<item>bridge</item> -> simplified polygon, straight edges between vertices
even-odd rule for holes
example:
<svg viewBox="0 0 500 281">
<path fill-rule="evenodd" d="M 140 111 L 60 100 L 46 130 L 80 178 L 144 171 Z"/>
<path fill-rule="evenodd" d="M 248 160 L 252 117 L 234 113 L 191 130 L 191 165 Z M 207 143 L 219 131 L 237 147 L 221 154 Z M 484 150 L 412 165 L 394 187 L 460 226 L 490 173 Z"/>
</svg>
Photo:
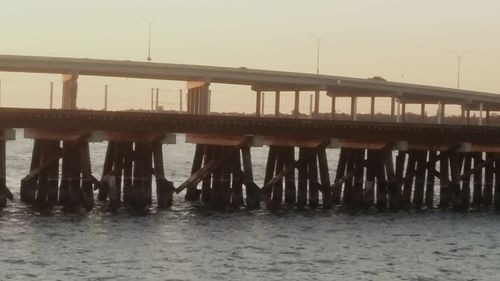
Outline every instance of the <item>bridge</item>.
<svg viewBox="0 0 500 281">
<path fill-rule="evenodd" d="M 104 60 L 0 55 L 0 71 L 62 74 L 62 109 L 0 108 L 0 126 L 3 130 L 0 146 L 0 207 L 13 195 L 5 184 L 5 142 L 11 139 L 11 128 L 25 128 L 25 137 L 34 138 L 32 162 L 21 182 L 21 201 L 46 209 L 58 205 L 68 208 L 93 208 L 96 189 L 98 200 L 108 201 L 111 209 L 124 205 L 140 211 L 152 206 L 153 176 L 156 182 L 157 206 L 163 208 L 171 207 L 174 193 L 185 192 L 185 200 L 199 201 L 221 210 L 240 207 L 257 208 L 264 203 L 269 207 L 293 206 L 299 208 L 332 207 L 338 205 L 360 208 L 375 206 L 379 209 L 432 208 L 436 206 L 435 192 L 439 194 L 438 207 L 464 210 L 493 205 L 500 209 L 500 130 L 489 113 L 500 110 L 500 96 L 496 94 L 392 82 L 377 77 L 369 79 L 236 68 Z M 187 113 L 78 110 L 78 76 L 121 77 L 187 81 Z M 212 112 L 210 108 L 210 85 L 217 83 L 249 86 L 255 93 L 255 114 L 236 116 Z M 196 144 L 190 178 L 176 188 L 165 176 L 161 144 L 172 142 L 172 134 L 186 133 L 186 141 Z M 253 179 L 251 150 L 253 146 L 269 146 L 264 183 L 259 186 Z M 94 141 L 108 141 L 108 146 L 101 178 L 97 179 L 92 173 L 88 143 Z M 314 92 L 314 109 L 310 117 L 298 114 L 301 92 Z M 280 96 L 282 92 L 295 92 L 294 109 L 290 116 L 280 113 Z M 262 96 L 263 92 L 273 92 L 275 96 L 274 116 L 262 115 Z M 340 149 L 335 179 L 330 179 L 327 157 L 330 149 Z M 350 117 L 342 119 L 336 111 L 337 97 L 350 97 Z M 390 99 L 390 111 L 382 121 L 375 118 L 377 98 Z M 370 98 L 370 121 L 363 121 L 357 110 L 359 96 Z M 320 93 L 326 93 L 330 99 L 331 113 L 327 115 L 319 113 Z M 453 124 L 446 122 L 446 105 L 459 105 L 462 114 L 454 118 Z M 411 119 L 406 110 L 407 104 L 420 104 L 420 117 Z M 439 106 L 436 118 L 426 118 L 425 109 L 428 104 Z M 434 188 L 436 179 L 440 185 L 439 191 Z M 471 117 L 471 113 L 477 113 L 478 117 Z"/>
</svg>

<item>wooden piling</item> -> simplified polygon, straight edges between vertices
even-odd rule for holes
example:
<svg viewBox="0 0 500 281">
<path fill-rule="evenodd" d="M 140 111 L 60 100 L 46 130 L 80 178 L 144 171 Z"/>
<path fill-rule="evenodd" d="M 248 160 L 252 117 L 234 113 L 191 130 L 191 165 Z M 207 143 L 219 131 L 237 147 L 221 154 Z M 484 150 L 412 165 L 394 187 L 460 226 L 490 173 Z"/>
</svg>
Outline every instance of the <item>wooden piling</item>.
<svg viewBox="0 0 500 281">
<path fill-rule="evenodd" d="M 58 203 L 59 189 L 59 161 L 54 161 L 53 164 L 49 165 L 48 170 L 48 195 L 47 200 L 48 198 L 48 202 L 52 207 Z M 50 141 L 49 146 L 49 155 L 54 155 L 57 151 L 61 149 L 59 141 Z"/>
<path fill-rule="evenodd" d="M 400 185 L 399 186 L 396 177 L 394 163 L 392 151 L 391 149 L 388 150 L 383 152 L 383 160 L 387 177 L 388 185 L 389 208 L 392 210 L 398 210 L 400 207 L 401 190 Z"/>
<path fill-rule="evenodd" d="M 161 143 L 154 145 L 153 152 L 154 170 L 156 182 L 157 205 L 159 209 L 164 209 L 168 208 L 172 206 L 173 198 L 173 192 L 174 190 L 172 182 L 167 180 L 165 176 L 163 160 L 163 156 L 162 145 Z"/>
<path fill-rule="evenodd" d="M 310 208 L 317 208 L 319 204 L 319 190 L 321 186 L 318 181 L 318 167 L 317 154 L 315 154 L 309 159 L 308 164 L 308 169 L 309 191 L 309 204 Z"/>
<path fill-rule="evenodd" d="M 45 208 L 49 207 L 47 202 L 48 186 L 48 173 L 47 169 L 43 169 L 38 175 L 38 182 L 36 192 L 36 197 L 35 201 L 37 207 L 41 208 Z M 41 140 L 41 154 L 40 161 L 39 165 L 48 159 L 50 154 L 50 150 L 49 141 L 45 140 Z"/>
<path fill-rule="evenodd" d="M 425 176 L 426 167 L 427 161 L 427 151 L 417 151 L 417 164 L 415 176 L 415 185 L 413 201 L 414 207 L 418 210 L 422 208 L 424 199 Z"/>
<path fill-rule="evenodd" d="M 12 194 L 8 189 L 6 185 L 6 144 L 5 140 L 0 140 L 0 209 L 6 207 L 7 199 L 13 200 L 13 196 Z"/>
<path fill-rule="evenodd" d="M 396 185 L 395 189 L 397 189 L 395 191 L 398 195 L 399 199 L 398 200 L 398 208 L 402 207 L 401 206 L 401 204 L 403 189 L 403 178 L 404 168 L 406 160 L 406 152 L 404 151 L 399 151 L 397 156 L 396 157 L 395 178 Z"/>
<path fill-rule="evenodd" d="M 364 174 L 363 163 L 365 159 L 365 149 L 357 149 L 354 153 L 354 168 L 356 171 L 353 178 L 353 187 L 351 195 L 351 203 L 353 207 L 358 208 L 363 205 L 363 190 Z"/>
<path fill-rule="evenodd" d="M 472 161 L 471 153 L 466 153 L 464 158 L 463 173 L 468 176 L 465 176 L 462 181 L 461 200 L 461 204 L 464 209 L 464 210 L 468 210 L 470 206 L 470 182 L 471 178 L 470 174 Z"/>
<path fill-rule="evenodd" d="M 272 198 L 271 196 L 272 203 L 272 207 L 280 207 L 283 199 L 283 181 L 284 180 L 280 179 L 276 181 L 275 181 L 273 185 L 272 186 Z M 275 174 L 273 175 L 277 176 L 281 173 L 282 173 L 285 167 L 285 158 L 286 148 L 284 147 L 278 147 L 276 153 L 277 153 L 276 158 Z"/>
<path fill-rule="evenodd" d="M 375 187 L 376 165 L 376 151 L 372 150 L 368 150 L 367 153 L 367 157 L 366 178 L 365 187 L 363 193 L 363 199 L 365 207 L 369 207 L 373 205 L 375 201 Z"/>
<path fill-rule="evenodd" d="M 232 158 L 231 165 L 232 180 L 231 193 L 231 204 L 234 208 L 238 208 L 244 205 L 243 188 L 242 190 L 243 180 L 243 174 L 241 166 L 241 157 L 239 152 Z"/>
<path fill-rule="evenodd" d="M 411 199 L 413 184 L 413 180 L 415 175 L 415 171 L 417 160 L 417 152 L 415 151 L 409 151 L 408 154 L 408 159 L 404 181 L 403 191 L 402 202 L 402 207 L 407 208 L 411 207 L 410 206 Z"/>
<path fill-rule="evenodd" d="M 341 148 L 339 154 L 339 158 L 338 160 L 335 181 L 336 182 L 344 176 L 347 164 L 348 158 L 348 150 L 345 149 L 347 148 Z M 341 201 L 342 189 L 342 185 L 338 185 L 332 190 L 333 194 L 333 203 L 338 205 Z M 299 178 L 300 180 L 300 175 Z"/>
<path fill-rule="evenodd" d="M 485 166 L 484 185 L 483 199 L 482 202 L 484 206 L 489 206 L 492 204 L 493 196 L 493 189 L 494 167 L 494 153 L 486 153 L 486 162 L 489 163 Z"/>
<path fill-rule="evenodd" d="M 91 162 L 90 157 L 89 146 L 88 142 L 83 142 L 79 148 L 79 155 L 81 174 L 82 174 L 81 193 L 82 203 L 86 210 L 91 210 L 94 205 L 94 200 L 93 185 L 91 177 L 92 176 L 91 171 Z"/>
<path fill-rule="evenodd" d="M 500 210 L 500 159 L 496 158 L 494 166 L 495 181 L 494 188 L 494 204 L 495 208 L 497 211 Z M 496 157 L 500 156 L 498 153 L 495 155 Z"/>
<path fill-rule="evenodd" d="M 436 174 L 435 172 L 437 159 L 438 159 L 436 151 L 431 150 L 430 152 L 429 150 L 429 160 L 427 166 L 427 177 L 426 181 L 425 200 L 425 204 L 428 209 L 432 209 L 434 205 L 434 187 Z"/>
<path fill-rule="evenodd" d="M 443 151 L 441 151 L 439 155 L 440 161 L 440 200 L 439 207 L 442 208 L 448 208 L 450 199 L 449 196 L 450 191 L 449 190 L 450 179 L 449 178 L 449 156 L 447 152 Z"/>
<path fill-rule="evenodd" d="M 454 209 L 463 209 L 461 197 L 460 180 L 460 166 L 458 153 L 452 151 L 449 158 L 450 164 L 450 170 L 451 180 L 449 192 L 450 201 Z"/>
<path fill-rule="evenodd" d="M 482 157 L 482 153 L 480 152 L 474 152 L 472 153 L 474 169 L 476 170 L 473 174 L 473 196 L 472 203 L 474 207 L 479 207 L 481 204 L 483 195 L 482 190 L 483 169 L 478 168 L 481 164 L 483 162 Z"/>
<path fill-rule="evenodd" d="M 354 178 L 350 177 L 345 180 L 344 186 L 343 199 L 343 203 L 346 205 L 351 205 L 352 201 L 352 197 L 354 187 L 353 186 L 353 179 Z M 346 173 L 350 173 L 351 172 L 355 169 L 356 151 L 355 149 L 349 149 L 348 151 L 347 162 Z"/>
<path fill-rule="evenodd" d="M 387 207 L 387 180 L 386 176 L 383 162 L 381 158 L 381 155 L 380 150 L 377 154 L 376 161 L 376 167 L 377 189 L 377 200 L 376 204 L 379 211 L 384 211 Z"/>
<path fill-rule="evenodd" d="M 267 160 L 265 173 L 264 182 L 265 183 L 269 182 L 273 177 L 276 165 L 277 154 L 278 148 L 275 146 L 269 146 L 269 148 Z M 272 185 L 264 187 L 262 191 L 264 196 L 269 200 L 271 199 L 272 189 Z"/>
<path fill-rule="evenodd" d="M 133 191 L 133 184 L 132 180 L 133 174 L 132 175 L 133 169 L 133 157 L 134 159 L 133 142 L 125 142 L 123 145 L 124 154 L 123 175 L 123 201 L 126 205 L 130 203 L 131 198 Z"/>
<path fill-rule="evenodd" d="M 116 144 L 117 143 L 109 141 L 107 147 L 104 161 L 102 174 L 101 179 L 108 175 L 112 170 L 113 169 L 113 165 L 116 146 Z M 108 196 L 108 192 L 107 185 L 103 184 L 99 190 L 98 192 L 97 199 L 100 201 L 104 201 L 106 200 Z"/>
<path fill-rule="evenodd" d="M 201 199 L 203 203 L 208 204 L 210 201 L 210 197 L 212 182 L 212 175 L 213 174 L 209 173 L 202 179 L 202 182 Z M 204 145 L 204 149 L 203 168 L 207 168 L 211 160 L 214 159 L 214 150 L 213 146 L 209 145 Z"/>
<path fill-rule="evenodd" d="M 222 164 L 222 192 L 221 197 L 224 203 L 223 203 L 225 207 L 229 206 L 231 197 L 231 173 L 232 169 L 233 161 L 230 161 L 235 157 L 231 157 L 226 161 Z M 223 147 L 225 153 L 229 153 L 230 149 L 230 147 L 228 146 Z"/>
<path fill-rule="evenodd" d="M 308 174 L 308 169 L 307 165 L 302 165 L 298 167 L 298 179 L 297 200 L 297 206 L 298 208 L 302 208 L 306 206 L 307 204 L 307 196 Z M 299 161 L 304 161 L 305 158 L 307 154 L 307 148 L 300 147 L 299 150 Z"/>
<path fill-rule="evenodd" d="M 191 176 L 192 175 L 198 171 L 202 166 L 204 150 L 204 145 L 200 144 L 197 144 L 195 150 L 191 172 Z M 190 201 L 198 201 L 200 196 L 200 192 L 197 190 L 197 186 L 188 186 L 186 190 L 185 199 L 185 200 Z"/>
<path fill-rule="evenodd" d="M 323 207 L 326 208 L 331 208 L 333 203 L 332 198 L 332 192 L 329 173 L 327 157 L 325 147 L 318 152 L 318 160 L 322 191 Z"/>
<path fill-rule="evenodd" d="M 285 203 L 290 206 L 295 205 L 296 199 L 296 191 L 295 174 L 295 170 L 294 166 L 295 156 L 294 157 L 295 152 L 294 147 L 287 147 L 286 149 L 285 162 L 285 169 L 290 170 L 290 172 L 285 175 Z"/>
<path fill-rule="evenodd" d="M 21 183 L 20 194 L 21 201 L 26 203 L 31 204 L 35 202 L 36 190 L 36 177 L 27 181 L 22 179 Z M 42 140 L 34 140 L 31 160 L 30 171 L 34 170 L 38 166 L 40 162 L 41 153 L 42 145 Z"/>
<path fill-rule="evenodd" d="M 260 204 L 260 194 L 261 192 L 257 185 L 254 183 L 252 164 L 250 150 L 249 146 L 243 146 L 241 149 L 243 164 L 244 181 L 246 192 L 246 198 L 247 208 L 252 209 L 259 208 Z"/>
</svg>

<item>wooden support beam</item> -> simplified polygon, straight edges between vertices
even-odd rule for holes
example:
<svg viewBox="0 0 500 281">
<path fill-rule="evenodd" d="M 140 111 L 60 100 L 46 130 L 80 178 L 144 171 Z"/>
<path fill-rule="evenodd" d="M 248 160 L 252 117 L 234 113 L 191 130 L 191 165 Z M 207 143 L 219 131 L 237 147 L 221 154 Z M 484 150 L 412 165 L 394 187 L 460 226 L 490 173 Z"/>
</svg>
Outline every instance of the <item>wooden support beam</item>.
<svg viewBox="0 0 500 281">
<path fill-rule="evenodd" d="M 448 208 L 449 206 L 450 196 L 450 192 L 449 165 L 449 153 L 446 153 L 440 152 L 439 156 L 440 158 L 440 200 L 439 207 L 442 208 Z"/>
<path fill-rule="evenodd" d="M 425 204 L 428 209 L 432 209 L 434 205 L 434 187 L 436 174 L 435 171 L 436 163 L 439 159 L 437 156 L 437 152 L 435 151 L 429 151 L 429 160 L 427 164 L 427 178 L 426 183 L 425 200 Z"/>
<path fill-rule="evenodd" d="M 492 204 L 493 198 L 493 186 L 494 170 L 494 166 L 493 166 L 495 159 L 494 160 L 495 157 L 493 153 L 486 153 L 486 161 L 487 163 L 485 167 L 484 184 L 483 198 L 483 202 L 482 202 L 484 206 L 489 206 Z"/>
<path fill-rule="evenodd" d="M 349 150 L 345 148 L 341 148 L 340 150 L 336 173 L 335 182 L 343 183 L 344 182 L 339 180 L 344 177 L 348 159 Z M 339 184 L 331 187 L 333 194 L 333 203 L 335 204 L 339 204 L 341 200 L 342 188 L 342 184 Z M 299 178 L 300 180 L 300 175 Z"/>
<path fill-rule="evenodd" d="M 413 185 L 413 180 L 415 176 L 416 172 L 417 156 L 417 152 L 412 150 L 408 152 L 408 160 L 406 169 L 406 173 L 405 177 L 403 181 L 404 183 L 402 200 L 402 204 L 404 208 L 409 208 L 411 200 L 411 197 Z"/>
<path fill-rule="evenodd" d="M 40 163 L 40 164 L 30 171 L 30 173 L 21 180 L 24 181 L 29 181 L 35 177 L 42 171 L 43 171 L 56 161 L 57 161 L 70 151 L 76 148 L 88 138 L 88 134 L 84 134 L 79 137 L 76 141 L 72 142 L 70 146 L 65 147 L 61 150 L 57 151 L 57 153 L 52 154 L 49 156 L 45 157 L 44 161 Z"/>
<path fill-rule="evenodd" d="M 250 147 L 247 145 L 242 145 L 241 152 L 243 164 L 243 168 L 244 182 L 246 189 L 246 201 L 248 209 L 254 209 L 259 208 L 260 204 L 261 189 L 255 184 L 253 176 L 252 162 L 251 158 Z"/>
<path fill-rule="evenodd" d="M 285 169 L 289 169 L 290 171 L 289 173 L 285 175 L 285 203 L 290 206 L 291 206 L 295 205 L 296 201 L 296 193 L 295 174 L 295 170 L 293 167 L 295 160 L 295 148 L 293 147 L 287 147 L 286 149 L 285 162 Z"/>
<path fill-rule="evenodd" d="M 176 193 L 179 193 L 185 189 L 190 186 L 195 186 L 207 175 L 211 173 L 226 161 L 232 156 L 245 146 L 248 144 L 249 138 L 236 146 L 229 149 L 218 158 L 210 161 L 207 165 L 202 168 L 197 170 L 191 177 L 178 187 L 176 189 Z"/>
<path fill-rule="evenodd" d="M 244 205 L 243 191 L 242 187 L 243 183 L 243 172 L 241 166 L 241 157 L 239 152 L 235 154 L 235 155 L 231 162 L 232 183 L 231 190 L 231 204 L 234 208 L 238 208 Z"/>
<path fill-rule="evenodd" d="M 0 209 L 6 206 L 6 203 L 7 199 L 12 200 L 13 200 L 13 195 L 7 187 L 6 184 L 6 144 L 5 140 L 0 140 Z"/>
<path fill-rule="evenodd" d="M 450 164 L 450 172 L 451 180 L 449 192 L 450 201 L 454 209 L 463 209 L 461 197 L 460 180 L 460 169 L 459 156 L 456 152 L 450 154 L 449 158 Z"/>
<path fill-rule="evenodd" d="M 417 154 L 417 163 L 415 181 L 415 185 L 413 203 L 417 210 L 422 208 L 424 200 L 425 175 L 426 170 L 427 158 L 427 151 L 418 151 Z"/>
<path fill-rule="evenodd" d="M 89 146 L 88 142 L 82 142 L 79 148 L 80 167 L 82 176 L 82 189 L 81 193 L 83 206 L 88 210 L 92 209 L 94 205 L 93 183 L 93 179 L 91 169 L 91 164 Z"/>
<path fill-rule="evenodd" d="M 354 163 L 355 171 L 353 179 L 353 191 L 351 195 L 352 203 L 351 201 L 352 206 L 357 208 L 362 206 L 363 202 L 363 193 L 364 171 L 364 167 L 366 167 L 365 153 L 365 149 L 356 149 L 354 157 Z"/>
<path fill-rule="evenodd" d="M 317 154 L 321 149 L 319 150 L 314 152 L 309 159 L 308 164 L 307 162 L 308 168 L 309 191 L 309 204 L 310 208 L 317 208 L 319 204 L 319 191 L 321 188 L 321 186 L 318 181 L 318 167 Z"/>
<path fill-rule="evenodd" d="M 287 175 L 282 172 L 284 172 L 285 168 L 285 157 L 284 153 L 287 149 L 284 147 L 279 147 L 278 149 L 277 147 L 277 152 L 275 172 L 275 176 L 278 176 L 279 178 L 273 181 L 272 188 L 272 207 L 280 207 L 283 199 L 283 177 L 280 177 L 279 176 L 281 172 L 283 175 Z"/>
<path fill-rule="evenodd" d="M 376 157 L 377 151 L 369 149 L 367 151 L 367 155 L 366 159 L 367 163 L 366 168 L 366 180 L 364 189 L 363 194 L 364 206 L 369 207 L 373 205 L 375 201 L 375 191 L 376 161 Z"/>
<path fill-rule="evenodd" d="M 323 206 L 325 208 L 331 208 L 333 204 L 332 195 L 332 188 L 330 183 L 330 179 L 328 165 L 327 157 L 326 153 L 326 149 L 321 149 L 318 153 L 318 159 L 320 178 L 321 179 Z"/>
<path fill-rule="evenodd" d="M 318 151 L 324 148 L 329 144 L 330 140 L 328 139 L 326 140 L 325 140 L 320 144 L 316 147 L 312 149 L 307 151 L 307 153 L 303 154 L 303 158 L 299 158 L 299 160 L 294 163 L 294 165 L 288 168 L 277 174 L 270 180 L 266 182 L 262 188 L 262 190 L 266 190 L 269 186 L 271 186 L 276 182 L 282 179 L 292 169 L 301 167 L 302 165 L 306 165 L 308 161 L 318 153 Z"/>
<path fill-rule="evenodd" d="M 210 202 L 210 198 L 212 183 L 212 175 L 210 174 L 206 174 L 208 175 L 204 177 L 202 181 L 201 194 L 201 198 L 203 203 L 207 204 Z M 206 167 L 211 161 L 212 160 L 216 158 L 215 152 L 215 147 L 211 145 L 205 145 L 204 148 L 204 153 L 203 166 Z"/>
<path fill-rule="evenodd" d="M 307 196 L 308 174 L 308 170 L 307 165 L 300 165 L 298 168 L 298 179 L 297 202 L 297 206 L 298 208 L 302 208 L 306 206 L 307 204 Z M 299 149 L 299 161 L 302 159 L 306 159 L 308 155 L 308 153 L 307 148 L 301 147 Z M 295 169 L 294 165 L 292 169 Z M 290 166 L 289 169 L 291 168 Z"/>
<path fill-rule="evenodd" d="M 461 177 L 462 182 L 461 199 L 462 200 L 461 204 L 464 209 L 464 210 L 468 210 L 470 206 L 470 188 L 471 172 L 470 174 L 472 161 L 471 153 L 465 153 L 463 168 L 463 173 L 469 175 L 462 178 Z"/>
<path fill-rule="evenodd" d="M 495 157 L 494 170 L 495 179 L 494 190 L 494 206 L 496 210 L 500 210 L 500 159 L 499 159 Z M 497 156 L 498 156 L 498 154 L 494 155 Z"/>
<path fill-rule="evenodd" d="M 401 190 L 400 186 L 397 181 L 396 174 L 392 152 L 391 150 L 385 152 L 381 155 L 384 164 L 387 177 L 388 185 L 389 207 L 392 210 L 397 210 L 400 208 Z"/>
<path fill-rule="evenodd" d="M 376 164 L 376 168 L 377 190 L 377 199 L 376 206 L 377 204 L 377 209 L 381 211 L 385 210 L 387 207 L 387 197 L 388 193 L 387 186 L 387 180 L 384 168 L 384 164 L 381 158 L 383 154 L 382 152 L 378 152 L 377 155 L 375 163 Z"/>
<path fill-rule="evenodd" d="M 196 144 L 195 152 L 192 165 L 191 174 L 192 175 L 196 173 L 197 171 L 201 169 L 204 155 L 204 145 L 200 144 Z M 198 201 L 200 197 L 200 193 L 198 189 L 197 188 L 197 184 L 195 185 L 191 185 L 186 188 L 185 200 L 190 201 Z"/>
<path fill-rule="evenodd" d="M 474 181 L 473 182 L 473 198 L 472 202 L 474 206 L 474 207 L 478 207 L 481 205 L 483 196 L 482 186 L 483 176 L 483 172 L 482 168 L 485 166 L 484 162 L 482 158 L 482 152 L 475 152 L 471 155 L 473 156 L 473 161 L 474 165 L 473 174 Z"/>
</svg>

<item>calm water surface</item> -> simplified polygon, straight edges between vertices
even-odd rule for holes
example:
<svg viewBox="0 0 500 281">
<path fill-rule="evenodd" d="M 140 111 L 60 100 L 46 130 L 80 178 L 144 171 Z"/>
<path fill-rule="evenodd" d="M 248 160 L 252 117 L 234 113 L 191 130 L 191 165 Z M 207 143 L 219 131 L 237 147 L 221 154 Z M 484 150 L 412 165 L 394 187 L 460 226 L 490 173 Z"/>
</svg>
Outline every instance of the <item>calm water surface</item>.
<svg viewBox="0 0 500 281">
<path fill-rule="evenodd" d="M 284 211 L 272 212 L 265 210 L 220 213 L 207 211 L 183 202 L 182 194 L 175 197 L 173 209 L 159 212 L 153 207 L 149 215 L 138 217 L 130 215 L 123 210 L 116 214 L 107 213 L 103 206 L 97 206 L 92 212 L 79 214 L 64 214 L 57 210 L 49 214 L 38 214 L 19 202 L 19 181 L 28 171 L 32 141 L 21 139 L 8 144 L 8 184 L 18 199 L 0 213 L 0 280 L 266 280 L 500 280 L 500 216 L 489 212 L 465 214 L 442 212 L 419 214 L 400 213 L 352 215 L 334 211 Z M 188 177 L 194 146 L 183 144 L 164 147 L 167 174 L 177 185 Z M 266 149 L 253 149 L 255 177 L 261 184 L 265 163 Z M 105 144 L 91 144 L 94 175 L 100 175 Z M 331 166 L 335 165 L 336 151 L 330 151 Z M 178 142 L 184 142 L 181 135 Z"/>
</svg>

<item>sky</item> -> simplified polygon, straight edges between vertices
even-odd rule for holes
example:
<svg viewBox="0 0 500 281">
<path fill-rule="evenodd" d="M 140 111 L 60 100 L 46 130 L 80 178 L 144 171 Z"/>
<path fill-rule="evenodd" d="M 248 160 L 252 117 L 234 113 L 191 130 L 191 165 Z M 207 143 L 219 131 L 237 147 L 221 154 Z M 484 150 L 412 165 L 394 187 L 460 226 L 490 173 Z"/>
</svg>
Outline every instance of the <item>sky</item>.
<svg viewBox="0 0 500 281">
<path fill-rule="evenodd" d="M 146 61 L 148 45 L 148 26 L 144 18 L 154 21 L 152 25 L 151 58 L 156 62 L 227 66 L 312 73 L 316 72 L 316 40 L 312 34 L 325 35 L 320 43 L 320 73 L 363 78 L 379 76 L 392 81 L 457 88 L 457 57 L 450 52 L 468 52 L 462 57 L 460 86 L 464 89 L 500 93 L 499 75 L 500 71 L 500 1 L 488 0 L 235 0 L 90 0 L 83 1 L 39 0 L 0 0 L 0 54 L 90 58 Z M 128 79 L 80 77 L 79 107 L 101 109 L 103 102 L 104 85 L 109 84 L 110 109 L 150 108 L 150 87 L 161 88 L 161 105 L 168 109 L 179 109 L 179 89 L 185 88 L 185 83 Z M 1 106 L 48 107 L 49 83 L 55 82 L 56 103 L 60 104 L 61 77 L 53 75 L 14 74 L 1 72 Z M 247 87 L 228 87 L 212 85 L 212 110 L 218 111 L 253 112 L 254 95 Z M 309 112 L 309 92 L 301 96 L 301 112 Z M 293 94 L 285 95 L 282 112 L 290 112 Z M 266 111 L 272 111 L 274 98 L 269 93 L 266 97 Z M 329 111 L 329 100 L 324 96 L 321 103 L 321 111 Z M 347 111 L 348 102 L 340 101 L 339 111 Z M 366 110 L 367 105 L 360 105 L 360 110 Z"/>
</svg>

